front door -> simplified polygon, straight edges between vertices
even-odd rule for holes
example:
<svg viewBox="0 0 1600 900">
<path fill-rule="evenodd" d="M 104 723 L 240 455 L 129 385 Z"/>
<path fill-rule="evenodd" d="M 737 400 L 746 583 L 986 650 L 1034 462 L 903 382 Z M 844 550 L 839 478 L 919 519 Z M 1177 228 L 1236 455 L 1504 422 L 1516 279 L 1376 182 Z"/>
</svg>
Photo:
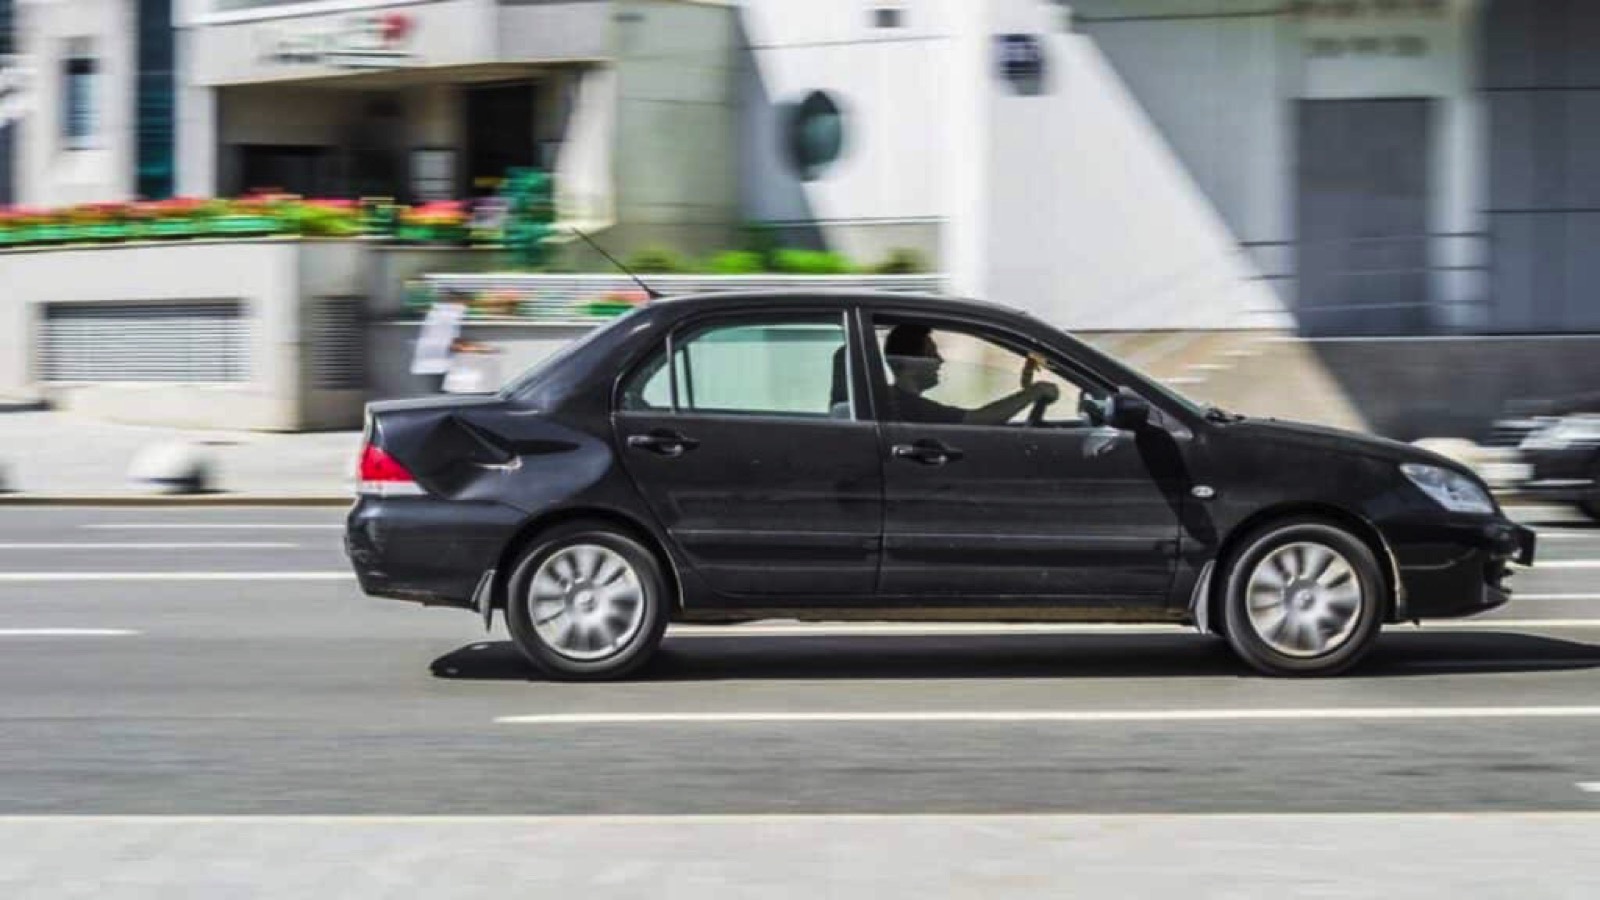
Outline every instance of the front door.
<svg viewBox="0 0 1600 900">
<path fill-rule="evenodd" d="M 1101 398 L 1111 389 L 1061 360 L 1044 357 L 1018 336 L 965 323 L 877 317 L 874 324 L 883 366 L 875 375 L 885 443 L 885 530 L 880 592 L 888 597 L 951 597 L 992 604 L 997 598 L 1065 598 L 1081 605 L 1138 602 L 1164 606 L 1175 565 L 1182 488 L 1166 453 L 1151 452 L 1150 442 L 1133 434 L 1091 425 L 1079 412 L 1082 394 Z"/>
<path fill-rule="evenodd" d="M 856 368 L 848 364 L 847 317 L 842 310 L 822 314 L 770 313 L 718 317 L 679 328 L 660 351 L 626 379 L 615 422 L 626 467 L 671 538 L 712 590 L 729 597 L 801 598 L 870 596 L 876 580 L 881 535 L 882 477 L 877 428 L 857 414 Z"/>
</svg>

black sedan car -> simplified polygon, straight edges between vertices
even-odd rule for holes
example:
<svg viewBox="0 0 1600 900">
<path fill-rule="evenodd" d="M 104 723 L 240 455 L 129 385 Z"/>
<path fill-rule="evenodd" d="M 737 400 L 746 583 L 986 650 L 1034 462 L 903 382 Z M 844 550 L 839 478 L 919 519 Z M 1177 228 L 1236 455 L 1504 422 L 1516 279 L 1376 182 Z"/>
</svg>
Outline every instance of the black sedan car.
<svg viewBox="0 0 1600 900">
<path fill-rule="evenodd" d="M 347 550 L 367 594 L 493 613 L 502 609 L 517 647 L 544 672 L 563 679 L 623 677 L 648 661 L 670 621 L 729 623 L 756 619 L 1183 622 L 1225 636 L 1243 659 L 1266 674 L 1334 674 L 1358 663 L 1386 622 L 1477 614 L 1505 603 L 1509 563 L 1531 564 L 1535 535 L 1506 518 L 1480 481 L 1460 464 L 1406 445 L 1317 427 L 1247 418 L 1198 405 L 1032 317 L 996 306 L 906 295 L 721 294 L 652 302 L 585 337 L 490 397 L 373 403 L 361 460 L 359 497 L 348 518 Z"/>
<path fill-rule="evenodd" d="M 1549 419 L 1529 431 L 1519 448 L 1530 471 L 1529 480 L 1518 487 L 1532 497 L 1576 505 L 1593 519 L 1600 521 L 1600 413 L 1576 413 Z"/>
</svg>

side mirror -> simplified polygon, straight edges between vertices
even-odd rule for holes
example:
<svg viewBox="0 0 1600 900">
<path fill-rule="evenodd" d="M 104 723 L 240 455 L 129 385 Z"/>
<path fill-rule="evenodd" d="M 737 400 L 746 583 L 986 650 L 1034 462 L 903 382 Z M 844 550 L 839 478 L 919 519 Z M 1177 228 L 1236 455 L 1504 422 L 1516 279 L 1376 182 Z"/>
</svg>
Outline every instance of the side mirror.
<svg viewBox="0 0 1600 900">
<path fill-rule="evenodd" d="M 1105 425 L 1124 431 L 1137 431 L 1143 429 L 1149 422 L 1151 411 L 1149 403 L 1142 397 L 1125 388 L 1121 388 L 1105 401 Z"/>
</svg>

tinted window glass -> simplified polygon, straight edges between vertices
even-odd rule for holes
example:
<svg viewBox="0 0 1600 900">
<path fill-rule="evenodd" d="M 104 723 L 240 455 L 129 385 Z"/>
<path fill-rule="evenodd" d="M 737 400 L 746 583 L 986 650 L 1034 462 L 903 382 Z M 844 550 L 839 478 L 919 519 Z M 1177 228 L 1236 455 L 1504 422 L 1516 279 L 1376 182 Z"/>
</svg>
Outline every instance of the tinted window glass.
<svg viewBox="0 0 1600 900">
<path fill-rule="evenodd" d="M 850 395 L 845 363 L 846 332 L 841 318 L 774 321 L 743 321 L 710 326 L 681 335 L 675 342 L 674 361 L 678 411 L 699 413 L 851 418 Z M 622 395 L 624 410 L 671 410 L 673 379 L 660 354 L 636 372 Z"/>
<path fill-rule="evenodd" d="M 1081 423 L 1080 400 L 1086 388 L 1036 355 L 1021 352 L 984 335 L 909 321 L 880 325 L 877 330 L 889 392 L 889 416 L 895 420 L 928 424 L 1025 425 L 1038 394 L 1037 385 L 1052 385 L 1055 389 L 1042 423 L 1047 424 Z"/>
</svg>

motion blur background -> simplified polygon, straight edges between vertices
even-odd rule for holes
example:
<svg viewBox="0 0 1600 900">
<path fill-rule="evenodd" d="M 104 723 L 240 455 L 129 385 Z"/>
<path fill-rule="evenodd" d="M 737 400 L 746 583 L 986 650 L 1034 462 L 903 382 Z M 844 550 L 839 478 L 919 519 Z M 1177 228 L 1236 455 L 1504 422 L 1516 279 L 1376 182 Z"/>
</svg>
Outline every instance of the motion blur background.
<svg viewBox="0 0 1600 900">
<path fill-rule="evenodd" d="M 1580 0 L 724 0 L 0 0 L 0 236 L 0 398 L 146 426 L 282 431 L 358 428 L 363 402 L 428 390 L 409 364 L 426 304 L 446 291 L 470 300 L 465 336 L 498 349 L 496 377 L 508 377 L 627 305 L 626 284 L 596 256 L 569 245 L 561 226 L 578 225 L 676 290 L 816 284 L 953 292 L 1023 307 L 1210 401 L 1238 409 L 1362 428 L 1406 440 L 1455 437 L 1493 444 L 1497 421 L 1600 388 L 1600 151 L 1600 7 Z M 190 234 L 181 242 L 51 233 L 52 224 L 168 216 L 131 200 L 234 198 L 265 190 L 321 200 L 388 198 L 409 215 L 467 216 L 521 167 L 548 173 L 553 187 L 552 255 L 540 266 L 514 262 L 497 241 L 360 226 L 350 233 Z"/>
</svg>

